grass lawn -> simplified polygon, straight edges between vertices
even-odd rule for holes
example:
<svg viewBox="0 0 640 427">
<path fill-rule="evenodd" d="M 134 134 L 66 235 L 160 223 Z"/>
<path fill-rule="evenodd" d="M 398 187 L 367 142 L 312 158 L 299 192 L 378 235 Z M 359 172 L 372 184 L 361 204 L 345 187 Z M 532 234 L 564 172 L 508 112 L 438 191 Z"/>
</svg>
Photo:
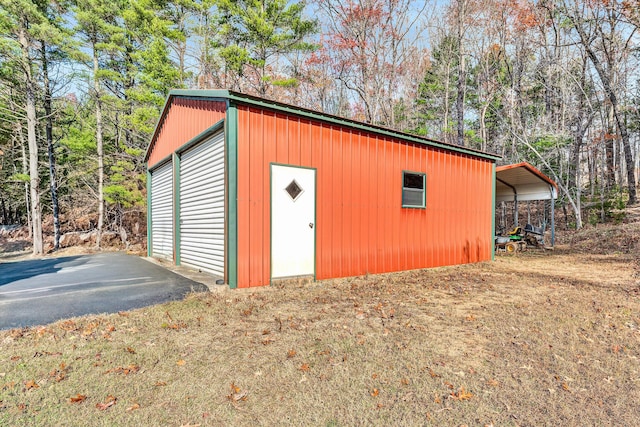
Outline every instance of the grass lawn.
<svg viewBox="0 0 640 427">
<path fill-rule="evenodd" d="M 186 300 L 123 313 L 71 319 L 40 327 L 0 332 L 0 425 L 126 426 L 133 425 L 206 426 L 304 425 L 333 426 L 376 425 L 490 426 L 521 425 L 637 425 L 640 419 L 640 280 L 636 251 L 599 254 L 563 249 L 496 257 L 496 262 L 311 283 L 190 295 Z"/>
</svg>

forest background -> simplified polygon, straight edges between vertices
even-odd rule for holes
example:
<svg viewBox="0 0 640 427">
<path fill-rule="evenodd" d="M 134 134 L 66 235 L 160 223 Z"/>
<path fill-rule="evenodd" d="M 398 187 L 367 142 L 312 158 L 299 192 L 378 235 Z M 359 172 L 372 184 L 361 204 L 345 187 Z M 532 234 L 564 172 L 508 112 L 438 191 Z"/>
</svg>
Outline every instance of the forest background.
<svg viewBox="0 0 640 427">
<path fill-rule="evenodd" d="M 402 0 L 113 0 L 0 0 L 0 224 L 27 224 L 35 255 L 57 248 L 64 233 L 89 233 L 96 248 L 104 244 L 106 235 L 117 236 L 127 247 L 132 236 L 146 236 L 146 178 L 145 151 L 169 90 L 176 88 L 203 89 L 230 89 L 501 155 L 503 164 L 528 161 L 559 182 L 558 206 L 566 227 L 576 228 L 611 219 L 616 209 L 636 203 L 636 178 L 640 169 L 640 89 L 639 50 L 640 1 L 590 0 L 440 0 L 424 1 Z"/>
</svg>

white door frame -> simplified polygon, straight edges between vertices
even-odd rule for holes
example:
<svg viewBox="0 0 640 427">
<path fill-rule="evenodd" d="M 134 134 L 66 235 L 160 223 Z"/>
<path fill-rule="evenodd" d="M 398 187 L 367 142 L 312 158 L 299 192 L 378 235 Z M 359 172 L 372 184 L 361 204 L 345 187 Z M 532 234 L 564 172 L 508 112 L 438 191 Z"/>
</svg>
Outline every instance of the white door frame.
<svg viewBox="0 0 640 427">
<path fill-rule="evenodd" d="M 271 226 L 270 235 L 270 244 L 271 256 L 270 275 L 272 279 L 277 279 L 289 277 L 310 276 L 312 275 L 315 281 L 316 271 L 317 227 L 316 223 L 317 213 L 317 169 L 313 168 L 287 164 L 270 163 L 270 222 Z M 303 274 L 282 275 L 274 276 L 274 247 L 275 243 L 274 232 L 274 191 L 285 191 L 284 188 L 274 189 L 274 184 L 273 180 L 274 168 L 282 168 L 297 169 L 313 171 L 313 211 L 312 218 L 308 225 L 312 230 L 313 235 L 311 256 L 313 257 L 312 263 L 312 271 L 301 273 Z M 305 219 L 305 227 L 307 226 Z M 301 194 L 301 197 L 305 194 Z"/>
</svg>

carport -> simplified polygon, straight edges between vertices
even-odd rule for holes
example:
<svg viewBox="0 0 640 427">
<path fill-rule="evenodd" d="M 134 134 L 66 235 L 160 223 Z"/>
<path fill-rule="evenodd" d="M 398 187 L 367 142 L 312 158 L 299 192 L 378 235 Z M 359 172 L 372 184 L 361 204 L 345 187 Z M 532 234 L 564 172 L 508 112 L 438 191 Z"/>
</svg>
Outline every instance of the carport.
<svg viewBox="0 0 640 427">
<path fill-rule="evenodd" d="M 496 167 L 496 203 L 501 202 L 513 202 L 514 206 L 514 225 L 518 225 L 518 203 L 525 201 L 555 200 L 557 198 L 558 190 L 557 184 L 550 178 L 541 172 L 537 168 L 526 162 Z M 551 206 L 551 245 L 554 246 L 555 242 L 555 235 L 554 204 L 552 201 Z"/>
</svg>

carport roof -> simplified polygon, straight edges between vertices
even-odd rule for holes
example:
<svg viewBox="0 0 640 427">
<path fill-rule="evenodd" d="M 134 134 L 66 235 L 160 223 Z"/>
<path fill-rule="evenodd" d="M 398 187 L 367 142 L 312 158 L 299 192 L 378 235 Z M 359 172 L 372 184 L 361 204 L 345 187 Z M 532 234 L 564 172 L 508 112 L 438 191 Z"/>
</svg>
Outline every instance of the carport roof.
<svg viewBox="0 0 640 427">
<path fill-rule="evenodd" d="M 548 200 L 557 198 L 558 188 L 555 182 L 532 165 L 526 162 L 515 164 L 496 167 L 496 201 L 513 201 Z"/>
</svg>

